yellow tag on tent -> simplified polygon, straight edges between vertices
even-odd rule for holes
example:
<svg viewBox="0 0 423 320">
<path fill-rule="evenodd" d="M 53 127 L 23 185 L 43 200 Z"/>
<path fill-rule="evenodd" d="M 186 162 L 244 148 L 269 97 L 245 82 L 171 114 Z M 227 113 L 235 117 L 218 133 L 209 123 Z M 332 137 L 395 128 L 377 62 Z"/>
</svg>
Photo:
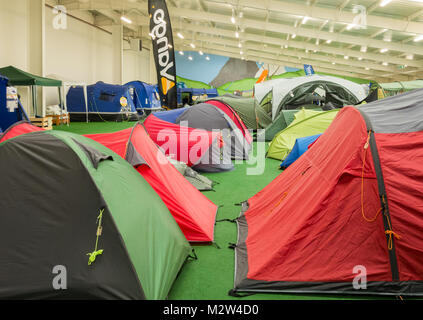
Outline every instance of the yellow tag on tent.
<svg viewBox="0 0 423 320">
<path fill-rule="evenodd" d="M 120 102 L 120 103 L 122 107 L 126 107 L 128 104 L 128 102 L 126 98 L 125 97 L 121 97 Z"/>
</svg>

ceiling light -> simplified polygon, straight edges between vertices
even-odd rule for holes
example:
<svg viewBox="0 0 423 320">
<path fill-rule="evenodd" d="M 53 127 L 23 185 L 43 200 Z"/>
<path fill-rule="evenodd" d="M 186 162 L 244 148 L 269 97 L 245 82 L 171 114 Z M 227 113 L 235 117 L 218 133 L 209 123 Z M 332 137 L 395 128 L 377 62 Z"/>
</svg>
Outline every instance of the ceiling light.
<svg viewBox="0 0 423 320">
<path fill-rule="evenodd" d="M 386 48 L 384 48 L 380 50 L 381 53 L 385 53 L 390 50 Z"/>
<path fill-rule="evenodd" d="M 178 31 L 177 35 L 179 38 L 184 39 L 184 36 L 180 33 Z"/>
<path fill-rule="evenodd" d="M 358 60 L 360 61 L 364 58 L 361 57 L 359 57 Z"/>
<path fill-rule="evenodd" d="M 237 30 L 235 33 L 235 37 L 238 38 L 239 38 L 239 32 Z"/>
<path fill-rule="evenodd" d="M 191 61 L 194 59 L 192 58 L 194 57 L 190 56 L 187 58 Z"/>
<path fill-rule="evenodd" d="M 240 54 L 243 55 L 243 51 L 240 51 Z"/>
<path fill-rule="evenodd" d="M 132 22 L 130 19 L 124 16 L 121 16 L 121 20 L 129 24 L 133 23 Z"/>
<path fill-rule="evenodd" d="M 303 17 L 305 18 L 303 18 L 301 23 L 304 24 L 308 21 L 309 17 L 305 16 Z"/>
<path fill-rule="evenodd" d="M 388 63 L 387 62 L 383 62 L 382 65 L 387 66 L 388 66 Z"/>
<path fill-rule="evenodd" d="M 320 42 L 319 39 L 316 39 L 316 45 L 319 45 Z"/>
<path fill-rule="evenodd" d="M 332 65 L 335 65 L 337 63 L 333 62 L 332 61 Z"/>
<path fill-rule="evenodd" d="M 184 55 L 184 52 L 183 51 L 179 51 L 180 56 L 181 55 Z"/>
<path fill-rule="evenodd" d="M 232 24 L 235 24 L 236 22 L 236 20 L 234 16 L 232 16 L 231 19 Z"/>
<path fill-rule="evenodd" d="M 329 39 L 329 40 L 326 41 L 327 44 L 329 44 L 333 41 Z"/>
<path fill-rule="evenodd" d="M 207 56 L 204 58 L 209 61 L 211 59 L 209 58 L 211 57 Z"/>
<path fill-rule="evenodd" d="M 344 56 L 344 59 L 347 60 L 349 59 L 349 56 Z"/>
<path fill-rule="evenodd" d="M 200 49 L 199 54 L 202 56 L 204 54 Z"/>
<path fill-rule="evenodd" d="M 415 38 L 414 39 L 413 41 L 416 42 L 423 40 L 423 35 L 420 35 Z"/>
<path fill-rule="evenodd" d="M 381 4 L 380 2 L 380 7 L 383 7 L 390 3 L 392 0 L 382 0 Z"/>
<path fill-rule="evenodd" d="M 366 70 L 370 70 L 367 66 L 365 69 Z"/>
<path fill-rule="evenodd" d="M 406 57 L 407 60 L 413 60 L 414 57 L 413 54 L 407 54 Z"/>
<path fill-rule="evenodd" d="M 242 44 L 240 42 L 238 45 L 239 48 L 242 48 Z"/>
<path fill-rule="evenodd" d="M 196 44 L 191 43 L 190 46 L 193 48 L 197 47 L 194 45 Z"/>
<path fill-rule="evenodd" d="M 292 34 L 292 39 L 295 39 L 296 35 L 297 34 Z"/>
<path fill-rule="evenodd" d="M 364 53 L 367 52 L 367 46 L 361 46 L 361 47 L 360 51 Z"/>
</svg>

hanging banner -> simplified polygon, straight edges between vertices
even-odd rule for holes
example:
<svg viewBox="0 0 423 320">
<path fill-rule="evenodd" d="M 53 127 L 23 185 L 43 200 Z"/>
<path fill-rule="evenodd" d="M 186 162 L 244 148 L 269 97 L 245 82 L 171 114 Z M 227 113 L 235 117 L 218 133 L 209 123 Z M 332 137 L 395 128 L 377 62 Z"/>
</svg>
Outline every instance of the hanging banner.
<svg viewBox="0 0 423 320">
<path fill-rule="evenodd" d="M 172 31 L 170 19 L 165 0 L 149 0 L 148 3 L 149 7 L 150 25 L 150 36 L 152 37 L 153 51 L 157 73 L 158 84 L 160 99 L 163 107 L 167 109 L 173 109 L 177 108 L 177 97 L 176 74 L 174 47 Z"/>
</svg>

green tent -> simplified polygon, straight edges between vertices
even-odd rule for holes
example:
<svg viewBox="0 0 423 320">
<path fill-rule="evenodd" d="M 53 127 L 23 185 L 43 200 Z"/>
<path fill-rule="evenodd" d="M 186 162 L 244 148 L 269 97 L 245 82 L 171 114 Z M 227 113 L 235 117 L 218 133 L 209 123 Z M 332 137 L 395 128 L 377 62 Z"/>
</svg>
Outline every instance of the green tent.
<svg viewBox="0 0 423 320">
<path fill-rule="evenodd" d="M 266 141 L 270 141 L 274 138 L 276 134 L 287 127 L 293 122 L 295 117 L 294 117 L 297 112 L 298 114 L 298 110 L 282 110 L 276 119 L 267 126 L 264 132 L 265 137 L 264 140 Z M 319 108 L 309 107 L 311 108 L 307 110 L 314 111 L 320 111 L 323 109 Z"/>
<path fill-rule="evenodd" d="M 295 119 L 288 127 L 276 134 L 270 144 L 267 157 L 279 160 L 284 160 L 291 151 L 295 144 L 296 139 L 303 137 L 310 136 L 323 133 L 329 126 L 338 113 L 339 109 L 336 109 L 324 112 L 313 110 L 303 109 L 295 115 Z"/>
<path fill-rule="evenodd" d="M 9 85 L 14 86 L 39 86 L 54 87 L 58 87 L 62 86 L 62 81 L 53 79 L 46 78 L 31 74 L 12 66 L 7 66 L 9 67 L 0 68 L 0 74 L 7 77 L 9 80 Z"/>
<path fill-rule="evenodd" d="M 226 95 L 204 100 L 198 102 L 200 103 L 205 101 L 216 100 L 220 101 L 230 106 L 237 113 L 248 129 L 256 130 L 268 126 L 271 122 L 271 120 L 263 110 L 258 109 L 256 113 L 254 102 L 254 98 L 248 98 L 227 94 Z"/>
<path fill-rule="evenodd" d="M 417 89 L 423 88 L 423 80 L 416 80 L 412 81 L 408 81 L 400 82 L 400 81 L 389 83 L 384 83 L 380 84 L 381 87 L 385 92 L 388 96 L 390 96 L 405 92 L 406 92 Z"/>
<path fill-rule="evenodd" d="M 62 81 L 54 79 L 51 79 L 34 75 L 24 71 L 12 66 L 7 66 L 9 67 L 0 68 L 0 74 L 8 78 L 10 86 L 27 86 L 31 88 L 33 113 L 37 116 L 37 87 L 58 87 L 58 91 L 60 104 L 63 109 L 61 86 L 62 88 Z M 42 116 L 45 117 L 45 106 L 43 106 L 42 111 Z"/>
<path fill-rule="evenodd" d="M 0 175 L 2 179 L 0 186 L 0 209 L 2 220 L 0 227 L 0 249 L 2 256 L 0 263 L 0 299 L 153 299 L 165 299 L 181 268 L 192 250 L 178 225 L 161 199 L 144 178 L 126 161 L 107 148 L 88 138 L 61 131 L 40 131 L 17 135 L 32 130 L 32 125 L 25 123 L 11 128 L 3 137 L 0 146 Z M 52 284 L 55 266 L 66 267 L 67 290 L 56 290 Z"/>
</svg>

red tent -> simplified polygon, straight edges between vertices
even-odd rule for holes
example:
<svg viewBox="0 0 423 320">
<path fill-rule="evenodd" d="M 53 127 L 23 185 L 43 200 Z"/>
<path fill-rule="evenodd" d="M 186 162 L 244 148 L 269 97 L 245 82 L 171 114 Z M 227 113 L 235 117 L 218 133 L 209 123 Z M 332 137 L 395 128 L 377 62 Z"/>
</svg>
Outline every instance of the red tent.
<svg viewBox="0 0 423 320">
<path fill-rule="evenodd" d="M 144 127 L 140 124 L 136 124 L 135 127 L 114 133 L 87 135 L 85 136 L 102 144 L 121 156 L 133 165 L 136 169 L 147 181 L 159 195 L 177 222 L 189 242 L 210 242 L 214 240 L 214 227 L 217 210 L 217 206 L 200 192 L 187 180 L 183 176 L 169 161 L 163 153 L 154 143 L 149 137 Z"/>
<path fill-rule="evenodd" d="M 244 292 L 270 292 L 423 295 L 423 165 L 423 89 L 357 107 L 346 107 L 341 110 L 333 123 L 307 152 L 263 190 L 243 204 L 243 210 L 238 220 L 239 235 L 236 247 L 236 261 L 235 284 L 231 293 Z M 359 275 L 366 276 L 366 289 L 358 290 L 354 283 Z"/>
<path fill-rule="evenodd" d="M 38 131 L 44 131 L 44 129 L 42 129 L 33 125 L 29 122 L 25 121 L 21 121 L 14 124 L 7 129 L 4 133 L 0 135 L 0 143 L 17 136 L 27 133 Z"/>
<path fill-rule="evenodd" d="M 216 172 L 232 170 L 234 167 L 231 161 L 230 154 L 225 153 L 223 139 L 220 133 L 216 132 L 182 126 L 163 120 L 152 114 L 147 117 L 143 124 L 147 131 L 150 137 L 157 145 L 161 147 L 167 156 L 171 156 L 174 159 L 184 163 L 196 170 L 206 172 Z"/>
</svg>

